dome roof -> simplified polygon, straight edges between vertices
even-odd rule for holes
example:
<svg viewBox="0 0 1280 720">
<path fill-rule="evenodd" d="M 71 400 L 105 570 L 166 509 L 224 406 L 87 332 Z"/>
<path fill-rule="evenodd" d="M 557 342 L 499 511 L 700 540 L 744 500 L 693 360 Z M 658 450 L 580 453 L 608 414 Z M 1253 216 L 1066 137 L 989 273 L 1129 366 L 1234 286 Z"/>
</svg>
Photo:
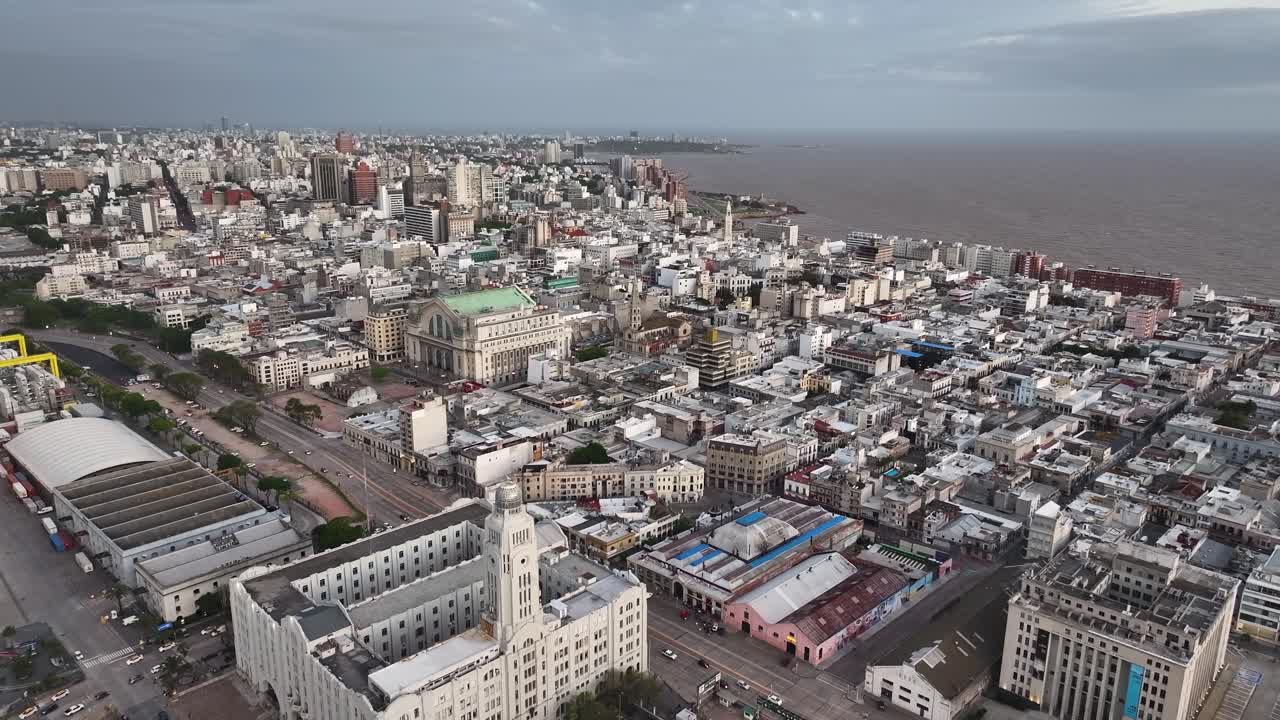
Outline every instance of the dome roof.
<svg viewBox="0 0 1280 720">
<path fill-rule="evenodd" d="M 520 485 L 514 482 L 505 482 L 498 486 L 495 492 L 494 507 L 499 510 L 513 510 L 520 509 L 523 505 L 522 491 Z"/>
<path fill-rule="evenodd" d="M 781 520 L 770 517 L 764 517 L 748 525 L 731 522 L 716 528 L 709 537 L 708 543 L 745 561 L 750 560 L 798 535 L 798 531 L 791 525 Z"/>
</svg>

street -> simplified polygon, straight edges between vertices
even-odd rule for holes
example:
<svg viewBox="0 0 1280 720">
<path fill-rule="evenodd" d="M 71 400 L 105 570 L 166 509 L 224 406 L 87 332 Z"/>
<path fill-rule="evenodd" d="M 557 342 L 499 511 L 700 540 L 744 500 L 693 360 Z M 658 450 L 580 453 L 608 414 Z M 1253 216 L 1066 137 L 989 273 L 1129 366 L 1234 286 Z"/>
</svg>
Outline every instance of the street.
<svg viewBox="0 0 1280 720">
<path fill-rule="evenodd" d="M 340 438 L 326 438 L 265 406 L 256 430 L 258 436 L 271 443 L 283 453 L 293 450 L 292 458 L 337 485 L 351 502 L 364 509 L 376 523 L 398 523 L 401 515 L 417 518 L 439 511 L 453 500 L 441 489 L 412 485 L 412 479 L 390 467 L 374 462 L 365 462 L 362 454 L 344 445 Z M 37 339 L 69 344 L 96 351 L 111 357 L 111 346 L 124 342 L 133 343 L 133 349 L 152 363 L 161 363 L 175 369 L 205 375 L 199 369 L 143 342 L 111 335 L 87 336 L 74 331 L 54 329 L 30 332 Z M 205 390 L 199 393 L 198 402 L 211 411 L 244 397 L 206 378 Z M 368 479 L 367 503 L 363 477 L 366 472 Z"/>
</svg>

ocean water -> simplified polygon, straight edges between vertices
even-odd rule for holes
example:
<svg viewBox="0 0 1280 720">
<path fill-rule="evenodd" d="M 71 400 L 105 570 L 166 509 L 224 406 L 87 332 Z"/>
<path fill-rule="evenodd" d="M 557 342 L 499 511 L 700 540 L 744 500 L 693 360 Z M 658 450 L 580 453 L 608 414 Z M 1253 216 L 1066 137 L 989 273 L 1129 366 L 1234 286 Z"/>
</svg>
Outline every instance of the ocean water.
<svg viewBox="0 0 1280 720">
<path fill-rule="evenodd" d="M 1222 293 L 1280 296 L 1280 136 L 1050 134 L 1046 133 L 938 135 L 873 133 L 861 135 L 809 135 L 730 138 L 754 146 L 734 155 L 676 154 L 662 156 L 668 166 L 688 171 L 690 189 L 780 197 L 807 212 L 794 218 L 804 234 L 843 238 L 848 229 L 1035 250 L 1074 267 L 1088 265 L 1174 273 L 1190 287 L 1205 282 Z"/>
</svg>

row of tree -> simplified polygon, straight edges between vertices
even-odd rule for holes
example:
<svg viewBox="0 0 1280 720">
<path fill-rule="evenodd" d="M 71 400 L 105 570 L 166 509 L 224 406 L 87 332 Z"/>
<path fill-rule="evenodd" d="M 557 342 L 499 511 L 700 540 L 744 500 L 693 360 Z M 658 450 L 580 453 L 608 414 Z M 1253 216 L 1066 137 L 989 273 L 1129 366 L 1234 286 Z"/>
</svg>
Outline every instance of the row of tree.
<svg viewBox="0 0 1280 720">
<path fill-rule="evenodd" d="M 256 380 L 248 370 L 237 357 L 226 352 L 207 349 L 200 350 L 195 359 L 196 365 L 206 372 L 208 376 L 239 391 L 257 391 Z"/>
</svg>

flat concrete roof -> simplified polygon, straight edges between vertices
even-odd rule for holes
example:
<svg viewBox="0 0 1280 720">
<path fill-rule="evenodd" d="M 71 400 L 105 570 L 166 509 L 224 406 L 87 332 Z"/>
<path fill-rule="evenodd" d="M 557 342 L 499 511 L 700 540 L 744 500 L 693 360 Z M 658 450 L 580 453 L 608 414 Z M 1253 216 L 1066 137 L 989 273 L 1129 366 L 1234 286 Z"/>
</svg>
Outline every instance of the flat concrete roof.
<svg viewBox="0 0 1280 720">
<path fill-rule="evenodd" d="M 279 554 L 292 547 L 311 549 L 311 539 L 301 534 L 282 519 L 278 518 L 215 539 L 209 540 L 140 562 L 136 569 L 150 576 L 161 589 L 175 588 L 227 568 L 252 565 L 261 558 Z"/>
<path fill-rule="evenodd" d="M 122 550 L 130 550 L 204 527 L 221 523 L 243 516 L 262 515 L 266 512 L 260 505 L 189 459 L 169 457 L 169 459 L 137 465 L 101 475 L 84 478 L 58 488 L 60 493 L 96 527 Z"/>
<path fill-rule="evenodd" d="M 477 557 L 445 569 L 348 607 L 348 612 L 355 626 L 362 629 L 404 612 L 423 605 L 461 587 L 468 587 L 484 579 L 487 571 L 481 557 Z"/>
</svg>

